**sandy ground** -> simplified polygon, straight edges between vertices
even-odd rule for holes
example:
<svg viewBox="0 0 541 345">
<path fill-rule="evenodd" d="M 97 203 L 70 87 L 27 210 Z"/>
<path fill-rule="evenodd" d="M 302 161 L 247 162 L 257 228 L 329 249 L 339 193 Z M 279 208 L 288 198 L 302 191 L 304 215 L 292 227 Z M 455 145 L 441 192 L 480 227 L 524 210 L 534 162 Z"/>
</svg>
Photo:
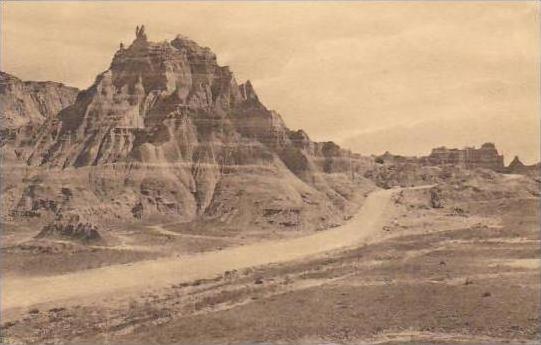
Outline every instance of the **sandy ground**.
<svg viewBox="0 0 541 345">
<path fill-rule="evenodd" d="M 394 190 L 382 190 L 371 194 L 357 215 L 345 225 L 332 230 L 290 240 L 270 241 L 198 255 L 143 261 L 128 265 L 117 265 L 57 276 L 2 279 L 2 310 L 9 314 L 10 309 L 30 306 L 41 303 L 47 303 L 115 292 L 124 289 L 142 289 L 163 286 L 212 277 L 228 270 L 237 270 L 249 267 L 293 260 L 307 256 L 348 246 L 358 245 L 360 241 L 368 239 L 379 231 L 378 223 L 384 221 L 383 212 Z M 180 235 L 164 229 L 160 226 L 153 226 L 154 231 L 174 236 Z"/>
<path fill-rule="evenodd" d="M 160 282 L 147 290 L 140 282 L 134 289 L 101 288 L 101 296 L 80 296 L 84 284 L 70 301 L 57 299 L 29 306 L 13 304 L 1 328 L 5 343 L 52 344 L 91 344 L 98 343 L 121 344 L 237 344 L 254 343 L 323 344 L 537 344 L 539 336 L 540 278 L 539 199 L 497 199 L 459 205 L 466 211 L 458 214 L 450 208 L 430 209 L 420 203 L 422 191 L 411 191 L 398 201 L 395 190 L 373 194 L 359 214 L 348 225 L 301 239 L 274 241 L 190 257 L 195 260 L 211 259 L 218 264 L 204 275 L 166 277 L 166 273 L 185 268 L 186 260 L 156 260 L 172 265 L 152 270 L 151 262 L 143 262 L 146 283 Z M 253 263 L 237 262 L 231 270 L 227 252 L 246 249 L 253 255 Z M 87 274 L 106 274 L 110 268 L 60 276 L 83 277 Z M 285 250 L 291 241 L 305 241 L 301 251 Z M 136 277 L 132 268 L 139 264 L 111 268 Z M 343 247 L 342 236 L 358 244 Z M 280 259 L 273 249 L 288 253 Z M 69 284 L 59 279 L 56 284 Z M 41 278 L 33 281 L 45 284 Z"/>
</svg>

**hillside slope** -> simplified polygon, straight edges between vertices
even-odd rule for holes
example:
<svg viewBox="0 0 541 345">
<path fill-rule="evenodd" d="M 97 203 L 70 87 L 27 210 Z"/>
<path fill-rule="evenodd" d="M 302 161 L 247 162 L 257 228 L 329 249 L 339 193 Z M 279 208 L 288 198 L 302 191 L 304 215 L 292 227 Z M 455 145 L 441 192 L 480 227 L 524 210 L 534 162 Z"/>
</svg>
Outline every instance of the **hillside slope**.
<svg viewBox="0 0 541 345">
<path fill-rule="evenodd" d="M 303 130 L 293 131 L 287 128 L 279 114 L 266 108 L 260 101 L 250 81 L 239 84 L 228 67 L 218 65 L 213 52 L 180 35 L 170 42 L 150 42 L 142 27 L 136 30 L 136 38 L 128 48 L 121 46 L 114 56 L 109 69 L 97 76 L 95 83 L 79 93 L 75 102 L 48 119 L 36 132 L 29 151 L 24 156 L 25 164 L 16 174 L 24 177 L 23 183 L 4 185 L 4 217 L 34 217 L 43 221 L 100 223 L 142 221 L 210 222 L 236 229 L 252 227 L 261 228 L 301 229 L 309 225 L 311 229 L 337 225 L 349 217 L 371 185 L 362 175 L 371 160 L 342 149 L 332 142 L 314 143 Z"/>
</svg>

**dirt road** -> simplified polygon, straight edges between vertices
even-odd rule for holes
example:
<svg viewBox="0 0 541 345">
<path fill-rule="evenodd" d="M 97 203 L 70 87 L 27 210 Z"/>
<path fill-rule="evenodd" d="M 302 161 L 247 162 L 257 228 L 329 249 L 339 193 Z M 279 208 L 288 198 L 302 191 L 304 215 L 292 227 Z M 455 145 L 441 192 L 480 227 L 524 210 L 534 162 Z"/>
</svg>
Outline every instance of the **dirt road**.
<svg viewBox="0 0 541 345">
<path fill-rule="evenodd" d="M 259 242 L 259 243 L 181 258 L 172 258 L 144 261 L 132 264 L 111 266 L 57 276 L 2 279 L 2 304 L 1 309 L 5 311 L 14 308 L 28 307 L 39 303 L 54 302 L 110 293 L 136 288 L 140 290 L 147 288 L 152 288 L 217 276 L 228 270 L 241 269 L 261 265 L 288 261 L 340 248 L 351 246 L 378 236 L 382 223 L 386 219 L 384 212 L 386 206 L 395 190 L 380 190 L 369 195 L 360 211 L 346 224 L 334 229 L 295 239 Z"/>
</svg>

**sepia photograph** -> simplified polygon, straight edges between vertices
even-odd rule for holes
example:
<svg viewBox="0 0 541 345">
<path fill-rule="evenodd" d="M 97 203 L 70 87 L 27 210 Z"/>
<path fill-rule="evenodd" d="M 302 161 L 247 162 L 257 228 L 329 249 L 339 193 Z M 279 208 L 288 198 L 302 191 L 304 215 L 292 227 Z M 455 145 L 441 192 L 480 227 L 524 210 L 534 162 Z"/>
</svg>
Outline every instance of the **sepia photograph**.
<svg viewBox="0 0 541 345">
<path fill-rule="evenodd" d="M 253 1 L 2 0 L 0 7 L 0 344 L 13 345 L 256 345 L 536 345 L 541 343 L 541 156 L 541 6 L 538 0 Z"/>
</svg>

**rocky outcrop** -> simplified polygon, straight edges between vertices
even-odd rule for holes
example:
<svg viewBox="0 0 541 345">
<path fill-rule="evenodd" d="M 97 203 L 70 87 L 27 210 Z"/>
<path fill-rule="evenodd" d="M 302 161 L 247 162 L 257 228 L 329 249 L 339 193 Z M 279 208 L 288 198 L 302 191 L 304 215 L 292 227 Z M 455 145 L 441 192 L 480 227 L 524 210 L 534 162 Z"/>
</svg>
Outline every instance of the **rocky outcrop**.
<svg viewBox="0 0 541 345">
<path fill-rule="evenodd" d="M 441 189 L 437 187 L 433 187 L 429 190 L 430 194 L 430 204 L 432 208 L 441 208 L 443 207 L 441 197 Z"/>
<path fill-rule="evenodd" d="M 115 54 L 109 68 L 98 76 L 94 84 L 78 94 L 76 101 L 59 112 L 58 116 L 49 117 L 35 134 L 29 151 L 24 157 L 26 165 L 25 182 L 19 186 L 11 186 L 7 208 L 13 215 L 33 211 L 42 218 L 75 209 L 95 222 L 112 221 L 145 221 L 169 219 L 184 222 L 212 222 L 232 227 L 266 227 L 301 228 L 306 226 L 323 228 L 343 221 L 357 206 L 357 191 L 370 185 L 363 177 L 367 164 L 366 159 L 341 148 L 332 142 L 315 143 L 302 131 L 290 131 L 278 113 L 268 109 L 262 104 L 250 80 L 239 85 L 228 67 L 219 65 L 213 52 L 182 36 L 160 43 L 149 41 L 143 27 L 137 27 L 135 40 L 126 48 L 123 44 Z M 71 196 L 66 199 L 61 190 L 70 190 Z"/>
<path fill-rule="evenodd" d="M 40 125 L 47 119 L 54 116 L 62 109 L 74 103 L 78 89 L 66 86 L 60 83 L 48 82 L 22 81 L 14 76 L 0 71 L 0 120 L 2 124 L 2 130 L 13 130 L 30 125 L 36 127 Z"/>
<path fill-rule="evenodd" d="M 505 169 L 505 173 L 518 174 L 527 175 L 537 177 L 541 174 L 541 166 L 539 163 L 531 165 L 526 165 L 520 160 L 518 156 L 515 156 L 511 162 Z"/>
<path fill-rule="evenodd" d="M 85 243 L 92 243 L 103 242 L 103 240 L 97 229 L 97 227 L 89 223 L 85 223 L 69 221 L 61 221 L 59 220 L 52 223 L 45 225 L 40 232 L 35 238 L 39 239 L 42 238 L 47 238 L 68 240 Z"/>
<path fill-rule="evenodd" d="M 420 158 L 422 163 L 436 166 L 451 165 L 460 166 L 469 169 L 474 169 L 478 168 L 489 169 L 494 171 L 501 172 L 504 170 L 504 159 L 503 155 L 499 155 L 498 151 L 493 143 L 484 143 L 480 148 L 470 147 L 466 147 L 462 149 L 451 149 L 443 147 L 434 148 L 429 156 Z"/>
<path fill-rule="evenodd" d="M 518 156 L 515 156 L 514 158 L 507 168 L 508 171 L 511 172 L 516 172 L 524 170 L 526 167 L 520 160 Z"/>
<path fill-rule="evenodd" d="M 49 198 L 44 199 L 36 198 L 29 201 L 28 192 L 32 196 L 33 187 L 26 184 L 25 177 L 29 168 L 26 164 L 29 154 L 33 149 L 38 131 L 41 125 L 48 120 L 55 118 L 59 111 L 75 101 L 78 89 L 66 86 L 62 84 L 53 82 L 45 82 L 23 81 L 4 72 L 0 72 L 0 157 L 2 165 L 2 191 L 1 205 L 3 219 L 8 219 L 12 216 L 23 217 L 35 219 L 43 208 L 54 205 L 53 201 Z M 20 207 L 21 202 L 26 203 L 24 207 Z"/>
<path fill-rule="evenodd" d="M 41 125 L 48 119 L 54 118 L 60 110 L 75 102 L 78 89 L 66 86 L 60 83 L 48 82 L 23 81 L 4 72 L 0 72 L 0 153 L 4 164 L 12 165 L 24 162 L 27 158 L 28 152 L 34 143 L 36 133 Z"/>
</svg>

